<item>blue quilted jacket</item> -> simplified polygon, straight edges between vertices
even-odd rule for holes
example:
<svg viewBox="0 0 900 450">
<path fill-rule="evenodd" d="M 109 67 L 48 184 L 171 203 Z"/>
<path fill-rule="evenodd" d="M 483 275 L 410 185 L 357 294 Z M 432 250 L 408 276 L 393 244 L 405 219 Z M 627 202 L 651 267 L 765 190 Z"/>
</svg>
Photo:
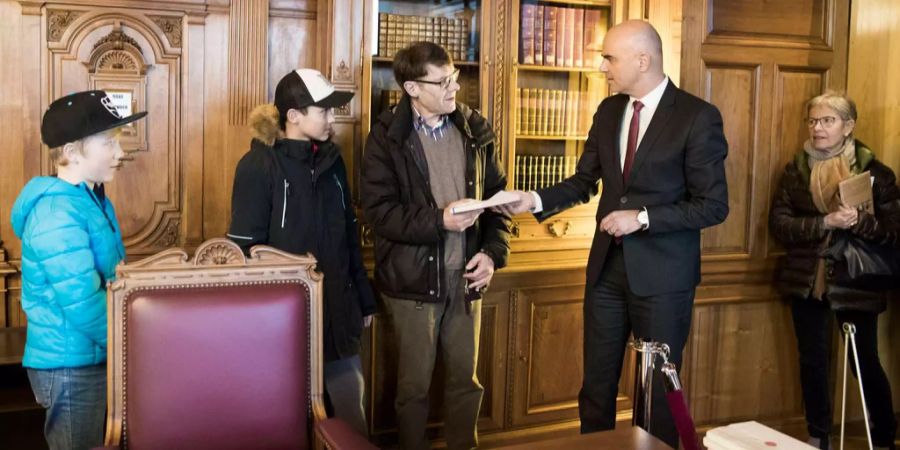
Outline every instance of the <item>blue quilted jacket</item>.
<svg viewBox="0 0 900 450">
<path fill-rule="evenodd" d="M 28 319 L 27 334 L 23 366 L 44 369 L 93 365 L 105 361 L 107 344 L 106 282 L 114 279 L 116 266 L 125 255 L 118 223 L 111 202 L 97 197 L 86 184 L 74 185 L 53 177 L 36 177 L 26 185 L 15 202 L 12 211 L 13 232 L 22 240 L 22 305 Z"/>
</svg>

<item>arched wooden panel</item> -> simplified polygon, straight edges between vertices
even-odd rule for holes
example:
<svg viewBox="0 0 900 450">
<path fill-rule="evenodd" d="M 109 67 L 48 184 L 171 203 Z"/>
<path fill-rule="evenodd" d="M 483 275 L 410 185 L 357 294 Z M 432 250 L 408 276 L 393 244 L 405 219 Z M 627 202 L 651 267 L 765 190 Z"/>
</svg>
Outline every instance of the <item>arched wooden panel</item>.
<svg viewBox="0 0 900 450">
<path fill-rule="evenodd" d="M 137 130 L 146 133 L 145 144 L 129 155 L 132 160 L 127 162 L 117 175 L 117 180 L 107 186 L 108 195 L 116 206 L 125 244 L 129 254 L 147 254 L 160 251 L 177 243 L 181 224 L 182 164 L 181 155 L 181 95 L 182 51 L 170 43 L 170 39 L 154 20 L 144 15 L 124 10 L 82 11 L 49 10 L 47 18 L 48 40 L 58 36 L 58 41 L 47 41 L 48 61 L 46 72 L 48 82 L 46 102 L 72 92 L 97 88 L 127 89 L 128 77 L 120 72 L 111 72 L 99 80 L 91 72 L 97 70 L 96 53 L 108 42 L 117 40 L 116 45 L 132 50 L 133 63 L 143 63 L 145 74 L 140 83 L 132 84 L 134 98 L 143 104 L 134 103 L 149 113 Z M 49 162 L 44 151 L 44 172 L 50 173 Z M 70 23 L 53 19 L 57 17 L 75 17 Z"/>
</svg>

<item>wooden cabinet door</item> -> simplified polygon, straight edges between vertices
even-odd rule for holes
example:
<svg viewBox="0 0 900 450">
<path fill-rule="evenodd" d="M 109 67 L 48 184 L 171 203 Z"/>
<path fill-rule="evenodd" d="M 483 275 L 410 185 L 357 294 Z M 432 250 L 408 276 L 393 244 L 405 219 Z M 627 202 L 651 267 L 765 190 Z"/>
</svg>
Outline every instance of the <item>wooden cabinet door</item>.
<svg viewBox="0 0 900 450">
<path fill-rule="evenodd" d="M 511 425 L 515 427 L 578 419 L 578 394 L 581 387 L 583 371 L 583 306 L 584 284 L 567 285 L 529 288 L 512 291 L 511 300 L 515 324 L 513 351 L 509 358 L 514 366 L 513 377 L 510 381 Z M 631 359 L 627 357 L 623 372 L 627 375 L 620 384 L 620 396 L 616 408 L 621 412 L 630 413 L 630 385 Z"/>
<path fill-rule="evenodd" d="M 691 335 L 685 352 L 682 378 L 697 425 L 725 423 L 756 417 L 789 421 L 803 417 L 793 328 L 788 307 L 774 289 L 777 259 L 783 252 L 767 230 L 768 209 L 786 165 L 801 148 L 808 135 L 805 102 L 828 89 L 842 90 L 846 86 L 849 0 L 801 0 L 790 2 L 758 2 L 743 0 L 685 0 L 684 5 L 681 87 L 719 107 L 730 152 L 726 160 L 730 213 L 725 223 L 702 231 L 703 281 L 697 291 Z"/>
</svg>

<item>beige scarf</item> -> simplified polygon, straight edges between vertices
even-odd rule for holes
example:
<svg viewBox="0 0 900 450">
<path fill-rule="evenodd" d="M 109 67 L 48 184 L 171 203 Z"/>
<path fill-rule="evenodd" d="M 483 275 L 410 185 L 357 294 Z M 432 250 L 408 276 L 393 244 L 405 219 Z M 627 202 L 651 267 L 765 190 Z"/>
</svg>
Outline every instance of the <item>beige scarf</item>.
<svg viewBox="0 0 900 450">
<path fill-rule="evenodd" d="M 808 139 L 804 144 L 804 150 L 809 156 L 809 166 L 811 171 L 809 188 L 815 205 L 818 211 L 824 215 L 838 210 L 841 203 L 839 192 L 839 183 L 852 175 L 851 167 L 855 164 L 855 139 L 849 137 L 829 151 L 822 151 L 814 149 Z M 824 258 L 820 258 L 817 263 L 815 279 L 812 294 L 814 298 L 821 300 L 826 290 L 825 270 L 826 271 Z"/>
</svg>

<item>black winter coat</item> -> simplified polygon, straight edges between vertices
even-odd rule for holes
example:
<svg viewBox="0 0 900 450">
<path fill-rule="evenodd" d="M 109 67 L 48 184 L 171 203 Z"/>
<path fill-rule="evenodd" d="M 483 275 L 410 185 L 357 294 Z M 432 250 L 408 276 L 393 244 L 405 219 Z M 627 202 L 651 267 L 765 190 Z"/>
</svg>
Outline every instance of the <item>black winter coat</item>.
<svg viewBox="0 0 900 450">
<path fill-rule="evenodd" d="M 819 257 L 826 250 L 828 231 L 824 226 L 824 215 L 815 208 L 809 188 L 810 173 L 807 154 L 802 151 L 786 167 L 770 212 L 769 222 L 772 233 L 785 246 L 786 254 L 780 262 L 778 273 L 778 284 L 781 291 L 788 296 L 806 298 L 810 295 L 815 277 L 815 272 Z M 874 154 L 860 142 L 856 141 L 857 150 L 855 172 L 869 171 L 874 178 L 873 195 L 875 215 L 860 211 L 857 224 L 848 230 L 833 230 L 832 233 L 852 233 L 868 241 L 900 249 L 900 195 L 895 176 L 891 169 L 875 159 Z M 841 269 L 826 259 L 826 298 L 834 310 L 852 310 L 878 313 L 886 309 L 884 297 L 878 293 L 841 286 L 831 280 L 842 275 L 834 272 Z"/>
<path fill-rule="evenodd" d="M 338 147 L 329 141 L 316 143 L 318 150 L 313 155 L 311 142 L 282 139 L 275 140 L 272 147 L 254 138 L 250 150 L 239 162 L 236 170 L 232 198 L 232 219 L 228 236 L 248 252 L 253 245 L 264 244 L 295 254 L 313 253 L 318 262 L 317 267 L 324 275 L 323 305 L 324 309 L 323 332 L 325 360 L 331 361 L 359 354 L 362 317 L 376 312 L 375 300 L 361 256 L 357 220 L 351 202 L 345 167 Z"/>
<path fill-rule="evenodd" d="M 444 243 L 443 210 L 438 208 L 432 194 L 427 163 L 421 143 L 416 139 L 411 139 L 413 127 L 413 114 L 409 97 L 404 95 L 397 107 L 381 114 L 377 119 L 367 139 L 362 171 L 361 202 L 366 220 L 374 229 L 376 258 L 375 275 L 376 288 L 392 297 L 427 302 L 437 302 L 447 294 L 443 281 L 446 268 L 443 261 Z M 457 109 L 450 115 L 451 123 L 461 131 L 466 156 L 465 169 L 466 197 L 479 200 L 488 198 L 506 187 L 507 178 L 495 148 L 495 135 L 486 119 L 463 104 L 457 104 Z M 510 218 L 487 209 L 466 232 L 466 261 L 482 250 L 493 260 L 496 270 L 505 267 L 509 252 Z M 469 300 L 480 298 L 481 292 L 469 291 L 466 296 Z"/>
</svg>

